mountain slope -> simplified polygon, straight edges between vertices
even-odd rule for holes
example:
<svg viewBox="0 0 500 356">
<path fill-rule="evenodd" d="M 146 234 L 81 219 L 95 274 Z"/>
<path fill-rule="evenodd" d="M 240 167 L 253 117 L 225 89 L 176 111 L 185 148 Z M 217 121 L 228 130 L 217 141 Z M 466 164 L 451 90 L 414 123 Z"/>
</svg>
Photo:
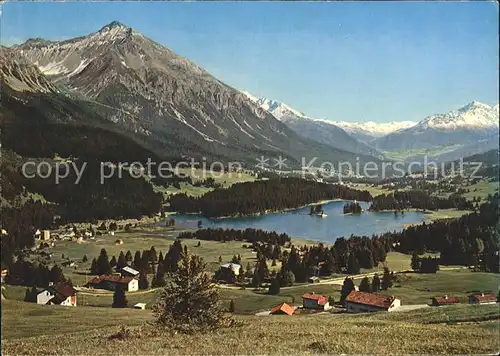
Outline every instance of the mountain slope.
<svg viewBox="0 0 500 356">
<path fill-rule="evenodd" d="M 221 82 L 195 64 L 130 28 L 114 21 L 100 30 L 87 36 L 59 42 L 34 39 L 13 48 L 34 64 L 50 79 L 69 92 L 71 96 L 82 99 L 112 110 L 109 120 L 122 127 L 124 121 L 130 124 L 127 129 L 133 133 L 143 131 L 147 143 L 160 151 L 168 150 L 173 146 L 183 156 L 206 157 L 225 160 L 236 159 L 245 161 L 253 165 L 260 156 L 274 157 L 283 156 L 298 164 L 302 157 L 318 157 L 331 160 L 354 160 L 354 155 L 301 137 L 264 110 L 259 108 L 243 94 Z M 135 128 L 130 128 L 132 122 Z"/>
<path fill-rule="evenodd" d="M 338 149 L 363 155 L 370 155 L 380 157 L 384 157 L 375 149 L 370 147 L 364 143 L 359 141 L 351 136 L 341 128 L 335 125 L 331 122 L 327 120 L 313 119 L 301 112 L 283 103 L 265 98 L 257 98 L 247 92 L 243 92 L 247 97 L 254 102 L 261 108 L 269 112 L 275 117 L 285 124 L 298 134 L 312 140 L 314 140 Z"/>
<path fill-rule="evenodd" d="M 498 106 L 492 107 L 477 102 L 473 102 L 459 109 L 443 114 L 433 115 L 426 118 L 413 127 L 395 132 L 376 140 L 376 146 L 381 149 L 388 150 L 397 150 L 426 149 L 434 147 L 457 145 L 463 146 L 476 143 L 481 140 L 487 140 L 498 134 L 499 123 Z M 468 152 L 469 155 L 477 152 Z"/>
</svg>

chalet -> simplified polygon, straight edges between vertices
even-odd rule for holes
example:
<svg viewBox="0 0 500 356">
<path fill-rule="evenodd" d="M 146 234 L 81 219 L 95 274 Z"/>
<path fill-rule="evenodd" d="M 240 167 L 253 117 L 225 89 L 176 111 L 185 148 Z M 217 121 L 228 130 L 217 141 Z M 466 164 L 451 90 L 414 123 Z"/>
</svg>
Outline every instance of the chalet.
<svg viewBox="0 0 500 356">
<path fill-rule="evenodd" d="M 134 277 L 138 277 L 140 273 L 140 272 L 128 266 L 126 266 L 121 269 L 121 275 L 123 276 Z"/>
<path fill-rule="evenodd" d="M 352 313 L 367 312 L 386 311 L 390 312 L 402 305 L 401 304 L 401 300 L 392 296 L 388 296 L 372 293 L 368 293 L 356 291 L 352 291 L 347 297 L 345 301 L 346 311 Z"/>
<path fill-rule="evenodd" d="M 291 306 L 286 303 L 282 303 L 272 308 L 270 314 L 273 315 L 293 315 L 295 312 L 295 308 Z"/>
<path fill-rule="evenodd" d="M 234 263 L 227 263 L 221 265 L 221 270 L 225 270 L 232 271 L 236 277 L 237 276 L 240 274 L 241 265 Z"/>
<path fill-rule="evenodd" d="M 129 276 L 124 277 L 118 274 L 114 274 L 112 275 L 104 275 L 98 276 L 94 278 L 87 283 L 88 287 L 94 288 L 103 289 L 114 291 L 118 285 L 122 285 L 125 289 L 125 291 L 136 291 L 140 288 L 138 286 L 138 281 L 136 278 Z"/>
<path fill-rule="evenodd" d="M 70 285 L 63 282 L 60 282 L 56 284 L 51 284 L 48 288 L 44 289 L 37 294 L 37 304 L 48 305 L 77 306 L 76 295 L 77 291 Z"/>
<path fill-rule="evenodd" d="M 303 302 L 303 308 L 306 309 L 317 309 L 324 310 L 329 308 L 329 304 L 327 299 L 324 295 L 317 294 L 313 293 L 307 293 L 302 296 Z"/>
<path fill-rule="evenodd" d="M 479 294 L 469 295 L 469 304 L 493 304 L 497 302 L 497 296 L 493 293 L 483 293 Z"/>
<path fill-rule="evenodd" d="M 438 306 L 449 305 L 459 303 L 459 300 L 455 297 L 450 297 L 446 295 L 442 297 L 437 297 L 431 298 L 431 305 L 434 306 Z"/>
</svg>

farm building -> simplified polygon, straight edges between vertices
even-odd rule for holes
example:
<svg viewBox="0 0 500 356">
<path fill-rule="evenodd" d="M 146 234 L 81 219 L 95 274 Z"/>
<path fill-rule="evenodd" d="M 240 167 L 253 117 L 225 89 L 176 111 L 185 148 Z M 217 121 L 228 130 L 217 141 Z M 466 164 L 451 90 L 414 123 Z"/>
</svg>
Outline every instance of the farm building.
<svg viewBox="0 0 500 356">
<path fill-rule="evenodd" d="M 436 306 L 449 305 L 459 303 L 458 299 L 455 297 L 450 297 L 446 295 L 442 297 L 437 297 L 431 298 L 431 304 L 432 306 Z"/>
<path fill-rule="evenodd" d="M 320 282 L 320 278 L 316 276 L 313 276 L 309 278 L 308 281 L 310 283 L 318 283 Z"/>
<path fill-rule="evenodd" d="M 54 285 L 49 285 L 49 287 L 41 291 L 37 295 L 37 304 L 47 305 L 48 304 L 53 304 L 65 306 L 77 306 L 76 295 L 77 291 L 70 285 L 63 282 L 60 282 Z"/>
<path fill-rule="evenodd" d="M 347 297 L 345 303 L 347 312 L 354 313 L 365 312 L 388 311 L 392 311 L 400 306 L 401 306 L 401 300 L 392 296 L 388 296 L 372 293 L 368 293 L 356 291 L 352 291 Z"/>
<path fill-rule="evenodd" d="M 221 270 L 225 270 L 232 271 L 236 277 L 237 276 L 240 274 L 241 265 L 234 263 L 227 263 L 221 265 Z"/>
<path fill-rule="evenodd" d="M 135 309 L 145 310 L 146 306 L 146 303 L 137 303 L 132 307 Z"/>
<path fill-rule="evenodd" d="M 104 275 L 98 276 L 94 278 L 87 283 L 88 287 L 94 288 L 103 289 L 114 291 L 117 285 L 121 285 L 125 287 L 125 291 L 136 291 L 139 289 L 138 284 L 138 280 L 133 277 L 128 276 L 124 277 L 118 274 L 114 274 L 112 275 Z"/>
<path fill-rule="evenodd" d="M 272 308 L 270 314 L 273 315 L 293 315 L 295 312 L 295 308 L 291 306 L 286 303 L 282 303 Z"/>
<path fill-rule="evenodd" d="M 483 293 L 479 294 L 469 295 L 469 303 L 472 304 L 492 304 L 496 303 L 497 299 L 497 296 L 493 293 Z"/>
<path fill-rule="evenodd" d="M 313 293 L 307 293 L 302 296 L 303 302 L 303 308 L 308 309 L 317 309 L 324 310 L 329 308 L 329 304 L 327 299 L 324 295 L 317 294 Z"/>
</svg>

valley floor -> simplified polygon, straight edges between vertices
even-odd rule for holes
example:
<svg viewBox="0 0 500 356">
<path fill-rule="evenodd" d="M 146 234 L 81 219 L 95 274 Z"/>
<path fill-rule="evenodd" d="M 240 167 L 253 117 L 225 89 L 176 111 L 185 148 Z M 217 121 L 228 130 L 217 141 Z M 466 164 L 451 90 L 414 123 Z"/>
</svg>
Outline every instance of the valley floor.
<svg viewBox="0 0 500 356">
<path fill-rule="evenodd" d="M 497 305 L 439 307 L 398 313 L 381 313 L 352 315 L 344 314 L 313 316 L 276 316 L 272 317 L 236 316 L 239 326 L 208 333 L 189 335 L 176 334 L 154 335 L 151 327 L 145 324 L 152 319 L 151 312 L 129 309 L 95 308 L 69 308 L 31 304 L 5 299 L 2 303 L 2 355 L 23 354 L 31 355 L 40 354 L 287 354 L 309 354 L 313 353 L 332 354 L 481 354 L 497 352 L 500 347 L 499 332 L 499 311 Z M 123 339 L 109 340 L 110 336 L 118 332 L 122 326 L 131 330 L 131 336 Z"/>
</svg>

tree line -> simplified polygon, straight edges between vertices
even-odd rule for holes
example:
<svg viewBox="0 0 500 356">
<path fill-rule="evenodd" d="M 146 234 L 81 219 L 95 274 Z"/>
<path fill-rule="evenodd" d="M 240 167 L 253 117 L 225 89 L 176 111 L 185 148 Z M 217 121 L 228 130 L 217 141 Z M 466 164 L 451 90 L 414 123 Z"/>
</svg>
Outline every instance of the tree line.
<svg viewBox="0 0 500 356">
<path fill-rule="evenodd" d="M 379 196 L 374 197 L 370 209 L 371 211 L 392 210 L 403 210 L 412 208 L 426 210 L 450 209 L 452 208 L 462 210 L 473 210 L 473 204 L 459 194 L 452 194 L 446 198 L 442 198 L 430 195 L 426 192 L 422 190 L 412 190 L 410 191 L 396 191 L 392 193 L 377 195 Z"/>
<path fill-rule="evenodd" d="M 192 197 L 185 194 L 177 194 L 170 197 L 169 201 L 171 209 L 180 213 L 199 213 L 208 217 L 235 216 L 253 215 L 273 211 L 295 208 L 322 200 L 339 199 L 366 201 L 371 201 L 372 197 L 368 191 L 360 191 L 340 185 L 322 183 L 296 178 L 276 178 L 263 181 L 247 182 L 235 184 L 226 189 L 216 189 L 200 197 Z"/>
<path fill-rule="evenodd" d="M 257 242 L 281 245 L 283 245 L 291 241 L 290 237 L 284 233 L 279 234 L 274 231 L 270 232 L 259 229 L 248 228 L 244 230 L 226 229 L 219 228 L 215 229 L 207 228 L 209 229 L 199 229 L 195 231 L 189 231 L 181 232 L 178 237 L 180 239 L 196 239 L 203 240 L 220 241 L 224 242 L 229 241 L 244 241 L 252 243 Z"/>
</svg>

